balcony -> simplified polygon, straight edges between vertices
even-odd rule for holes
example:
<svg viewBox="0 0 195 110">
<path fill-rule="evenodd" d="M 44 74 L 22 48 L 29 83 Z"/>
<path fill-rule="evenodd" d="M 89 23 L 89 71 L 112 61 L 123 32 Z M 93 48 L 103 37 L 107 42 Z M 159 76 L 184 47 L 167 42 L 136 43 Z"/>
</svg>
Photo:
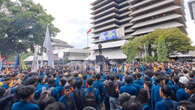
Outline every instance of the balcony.
<svg viewBox="0 0 195 110">
<path fill-rule="evenodd" d="M 120 27 L 116 24 L 112 24 L 107 26 L 106 26 L 102 28 L 98 29 L 95 30 L 94 33 L 99 33 L 106 30 L 107 31 L 110 29 L 116 28 Z"/>
<path fill-rule="evenodd" d="M 94 6 L 90 9 L 94 10 L 101 6 L 102 5 L 108 2 L 108 0 L 103 0 L 105 1 L 102 0 L 102 2 L 97 3 L 97 2 L 96 0 L 93 4 L 92 2 L 91 5 Z M 99 1 L 100 1 L 100 0 L 99 0 Z"/>
<path fill-rule="evenodd" d="M 100 12 L 106 10 L 104 9 L 110 6 L 117 6 L 117 3 L 113 1 L 111 2 L 106 5 L 102 6 L 102 7 L 95 10 L 90 14 L 94 15 Z"/>
<path fill-rule="evenodd" d="M 98 22 L 102 21 L 109 18 L 117 17 L 119 15 L 115 13 L 111 13 L 111 14 L 106 15 L 103 17 L 93 20 L 92 24 L 94 24 Z"/>
<path fill-rule="evenodd" d="M 133 23 L 127 23 L 123 25 L 121 26 L 123 27 L 129 27 L 133 25 Z"/>
<path fill-rule="evenodd" d="M 133 12 L 131 15 L 135 15 L 149 10 L 156 8 L 161 7 L 170 3 L 173 3 L 175 1 L 173 0 L 166 0 L 152 5 L 150 5 L 144 8 L 142 8 Z"/>
<path fill-rule="evenodd" d="M 171 15 L 165 16 L 154 19 L 148 20 L 145 22 L 138 23 L 136 24 L 132 27 L 133 29 L 145 26 L 158 23 L 171 20 L 173 19 L 182 18 L 182 15 L 177 14 L 173 14 Z"/>
<path fill-rule="evenodd" d="M 118 10 L 121 12 L 127 10 L 129 10 L 129 6 L 125 6 L 127 7 L 124 7 Z"/>
<path fill-rule="evenodd" d="M 129 3 L 128 1 L 130 1 L 129 0 L 125 1 L 119 4 L 119 6 L 122 6 L 126 4 L 130 4 Z"/>
<path fill-rule="evenodd" d="M 155 31 L 157 29 L 165 29 L 177 27 L 184 27 L 184 25 L 180 23 L 176 22 L 166 22 L 168 23 L 164 23 L 159 25 L 152 26 L 145 28 L 139 29 L 130 35 L 135 36 L 137 36 L 151 32 Z"/>
<path fill-rule="evenodd" d="M 118 22 L 118 19 L 114 18 L 110 19 L 100 23 L 94 25 L 93 28 L 97 28 L 105 25 L 110 23 L 117 22 Z"/>
<path fill-rule="evenodd" d="M 157 0 L 144 0 L 146 1 L 140 2 L 131 6 L 131 8 L 136 8 L 146 4 Z"/>
<path fill-rule="evenodd" d="M 118 10 L 118 9 L 114 7 L 113 7 L 109 9 L 100 13 L 99 13 L 92 17 L 92 19 L 97 19 L 97 17 L 106 16 L 106 13 L 114 11 L 112 12 L 115 13 L 113 12 Z"/>
<path fill-rule="evenodd" d="M 132 18 L 132 22 L 138 21 L 144 19 L 157 15 L 164 14 L 162 13 L 166 13 L 182 8 L 179 6 L 172 6 L 162 9 L 160 9 L 160 10 L 149 13 L 136 17 L 133 19 Z"/>
<path fill-rule="evenodd" d="M 127 30 L 126 28 L 125 33 L 131 33 L 135 31 L 136 30 L 134 30 L 131 28 L 128 29 Z"/>
<path fill-rule="evenodd" d="M 131 17 L 130 17 L 120 20 L 121 23 L 129 21 L 133 18 Z"/>
<path fill-rule="evenodd" d="M 128 11 L 120 15 L 120 17 L 126 16 L 130 14 L 130 11 Z"/>
</svg>

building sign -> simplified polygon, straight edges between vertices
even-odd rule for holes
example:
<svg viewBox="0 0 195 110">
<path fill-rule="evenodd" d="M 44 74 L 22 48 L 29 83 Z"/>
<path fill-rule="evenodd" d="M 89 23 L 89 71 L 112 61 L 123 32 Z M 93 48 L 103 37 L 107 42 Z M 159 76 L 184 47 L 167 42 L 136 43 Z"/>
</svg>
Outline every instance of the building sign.
<svg viewBox="0 0 195 110">
<path fill-rule="evenodd" d="M 124 29 L 125 28 L 118 28 L 120 29 L 115 29 L 111 31 L 104 32 L 99 35 L 99 41 L 107 41 L 117 39 L 121 39 L 125 36 Z"/>
</svg>

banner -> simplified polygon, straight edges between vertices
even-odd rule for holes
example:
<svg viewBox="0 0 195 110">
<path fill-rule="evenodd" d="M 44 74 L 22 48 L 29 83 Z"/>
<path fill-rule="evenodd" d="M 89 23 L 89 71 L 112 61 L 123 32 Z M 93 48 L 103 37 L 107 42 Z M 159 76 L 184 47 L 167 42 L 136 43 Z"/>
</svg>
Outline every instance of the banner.
<svg viewBox="0 0 195 110">
<path fill-rule="evenodd" d="M 125 35 L 124 28 L 122 27 L 123 28 L 115 29 L 111 31 L 104 32 L 99 34 L 99 41 L 107 41 L 117 39 L 122 39 Z"/>
</svg>

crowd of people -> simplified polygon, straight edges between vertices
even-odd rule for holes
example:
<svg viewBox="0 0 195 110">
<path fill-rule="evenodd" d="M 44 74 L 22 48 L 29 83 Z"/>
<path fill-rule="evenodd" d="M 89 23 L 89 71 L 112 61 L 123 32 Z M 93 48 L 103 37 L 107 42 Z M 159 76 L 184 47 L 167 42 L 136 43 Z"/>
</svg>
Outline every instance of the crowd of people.
<svg viewBox="0 0 195 110">
<path fill-rule="evenodd" d="M 111 71 L 107 71 L 100 73 L 95 72 L 95 69 L 90 66 L 84 71 L 80 71 L 79 67 L 73 69 L 69 66 L 58 66 L 54 69 L 44 66 L 37 73 L 32 73 L 29 71 L 14 71 L 7 74 L 0 74 L 0 109 L 3 110 L 195 110 L 195 69 L 192 63 L 182 63 L 178 62 L 162 63 L 143 63 L 135 62 L 135 63 L 119 65 L 113 65 Z"/>
</svg>

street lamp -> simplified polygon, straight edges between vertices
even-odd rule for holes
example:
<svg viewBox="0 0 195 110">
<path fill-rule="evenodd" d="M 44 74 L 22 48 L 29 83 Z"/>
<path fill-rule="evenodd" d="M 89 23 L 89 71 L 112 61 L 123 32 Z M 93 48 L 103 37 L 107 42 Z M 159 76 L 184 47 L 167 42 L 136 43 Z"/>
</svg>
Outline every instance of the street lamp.
<svg viewBox="0 0 195 110">
<path fill-rule="evenodd" d="M 102 45 L 100 44 L 99 43 L 98 48 L 99 55 L 102 55 Z"/>
</svg>

